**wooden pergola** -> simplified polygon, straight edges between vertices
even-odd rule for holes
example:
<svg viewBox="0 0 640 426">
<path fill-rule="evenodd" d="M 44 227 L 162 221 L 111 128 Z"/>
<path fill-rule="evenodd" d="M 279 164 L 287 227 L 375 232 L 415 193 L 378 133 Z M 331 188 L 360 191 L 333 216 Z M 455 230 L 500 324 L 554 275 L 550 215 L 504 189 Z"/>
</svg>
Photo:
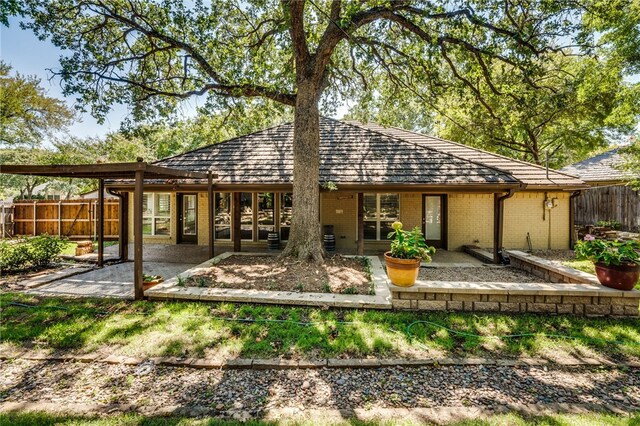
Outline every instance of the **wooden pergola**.
<svg viewBox="0 0 640 426">
<path fill-rule="evenodd" d="M 213 179 L 218 177 L 212 173 L 195 172 L 160 166 L 140 161 L 131 163 L 106 163 L 86 165 L 0 165 L 0 173 L 7 174 L 42 176 L 54 178 L 86 178 L 97 179 L 99 184 L 97 216 L 98 226 L 97 232 L 98 242 L 98 265 L 102 267 L 104 259 L 104 179 L 132 179 L 136 181 L 133 189 L 134 203 L 134 296 L 137 301 L 144 298 L 143 285 L 143 232 L 142 228 L 143 216 L 143 195 L 145 179 L 206 179 L 209 198 L 208 208 L 209 212 L 209 256 L 213 257 L 214 226 L 213 203 Z M 126 224 L 129 219 L 125 216 L 127 209 L 121 204 L 120 237 L 120 260 L 127 260 L 127 254 L 128 234 Z M 120 196 L 121 203 L 126 205 L 125 197 Z"/>
</svg>

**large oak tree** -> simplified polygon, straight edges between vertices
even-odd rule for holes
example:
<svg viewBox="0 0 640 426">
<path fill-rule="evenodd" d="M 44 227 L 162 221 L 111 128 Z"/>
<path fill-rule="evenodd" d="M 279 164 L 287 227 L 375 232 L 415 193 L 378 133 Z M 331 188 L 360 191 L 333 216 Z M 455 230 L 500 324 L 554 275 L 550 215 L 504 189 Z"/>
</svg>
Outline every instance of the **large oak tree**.
<svg viewBox="0 0 640 426">
<path fill-rule="evenodd" d="M 229 98 L 262 97 L 294 108 L 293 220 L 288 244 L 283 254 L 321 261 L 322 255 L 319 221 L 319 119 L 321 102 L 327 107 L 363 91 L 374 90 L 368 83 L 375 74 L 387 73 L 398 87 L 411 88 L 416 81 L 428 81 L 433 88 L 438 85 L 441 66 L 453 56 L 466 58 L 484 68 L 491 62 L 507 63 L 526 80 L 532 61 L 558 49 L 561 40 L 572 44 L 579 34 L 581 45 L 590 41 L 580 32 L 583 10 L 579 3 L 562 0 L 532 1 L 508 0 L 478 0 L 442 2 L 398 0 L 345 1 L 339 0 L 230 0 L 197 1 L 187 4 L 177 0 L 150 1 L 136 0 L 54 0 L 45 2 L 29 0 L 24 10 L 29 20 L 24 25 L 70 53 L 61 59 L 60 74 L 66 94 L 76 93 L 96 116 L 103 116 L 115 101 L 130 104 L 137 117 L 146 118 L 154 114 L 167 114 L 185 97 L 208 94 L 210 102 L 223 107 Z M 464 80 L 466 71 L 460 68 L 455 75 Z"/>
</svg>

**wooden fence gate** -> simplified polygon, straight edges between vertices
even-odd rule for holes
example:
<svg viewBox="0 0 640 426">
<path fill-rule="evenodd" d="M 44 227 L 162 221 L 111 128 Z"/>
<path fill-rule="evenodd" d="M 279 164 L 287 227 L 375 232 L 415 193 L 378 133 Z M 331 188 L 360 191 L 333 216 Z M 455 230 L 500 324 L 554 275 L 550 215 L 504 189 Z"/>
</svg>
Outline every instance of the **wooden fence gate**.
<svg viewBox="0 0 640 426">
<path fill-rule="evenodd" d="M 97 200 L 29 200 L 16 202 L 12 205 L 14 210 L 13 225 L 13 235 L 39 235 L 44 233 L 72 239 L 95 239 L 97 235 Z M 104 238 L 112 240 L 118 239 L 119 219 L 119 200 L 104 200 Z"/>
</svg>

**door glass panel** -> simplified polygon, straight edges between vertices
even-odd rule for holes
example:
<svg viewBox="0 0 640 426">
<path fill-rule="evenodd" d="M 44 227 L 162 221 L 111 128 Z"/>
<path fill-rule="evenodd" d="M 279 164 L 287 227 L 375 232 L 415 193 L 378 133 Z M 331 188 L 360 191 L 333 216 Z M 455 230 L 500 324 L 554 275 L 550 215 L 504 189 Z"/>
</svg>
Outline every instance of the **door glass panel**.
<svg viewBox="0 0 640 426">
<path fill-rule="evenodd" d="M 292 217 L 292 193 L 281 193 L 280 212 L 280 238 L 283 242 L 288 240 Z"/>
<path fill-rule="evenodd" d="M 182 231 L 183 235 L 189 235 L 191 236 L 196 235 L 196 202 L 197 202 L 195 194 L 183 195 L 183 229 Z"/>
<path fill-rule="evenodd" d="M 215 239 L 220 240 L 231 240 L 231 194 L 227 192 L 228 193 L 215 193 Z"/>
<path fill-rule="evenodd" d="M 427 240 L 441 240 L 442 236 L 441 217 L 441 196 L 425 196 L 425 236 Z"/>
<path fill-rule="evenodd" d="M 274 193 L 258 193 L 258 240 L 267 240 L 268 233 L 274 232 L 275 228 Z"/>
<path fill-rule="evenodd" d="M 241 221 L 241 238 L 247 240 L 253 240 L 253 193 L 241 193 L 240 200 L 240 211 Z"/>
</svg>

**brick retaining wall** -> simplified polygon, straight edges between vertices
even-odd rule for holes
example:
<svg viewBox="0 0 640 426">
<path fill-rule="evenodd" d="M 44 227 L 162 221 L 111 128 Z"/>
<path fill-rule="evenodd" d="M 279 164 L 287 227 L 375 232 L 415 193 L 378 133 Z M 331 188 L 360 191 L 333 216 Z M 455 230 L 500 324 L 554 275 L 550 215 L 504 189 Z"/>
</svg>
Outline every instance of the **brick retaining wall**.
<svg viewBox="0 0 640 426">
<path fill-rule="evenodd" d="M 412 287 L 406 288 L 390 285 L 393 309 L 440 311 L 462 311 L 485 312 L 523 313 L 568 314 L 586 316 L 603 316 L 607 315 L 639 317 L 640 291 L 631 291 L 625 292 L 598 286 L 584 284 L 520 283 L 482 283 L 427 281 L 419 281 Z"/>
<path fill-rule="evenodd" d="M 532 255 L 521 251 L 509 250 L 508 252 L 511 262 L 511 266 L 515 267 L 530 273 L 540 278 L 545 281 L 555 283 L 578 283 L 599 285 L 597 278 L 593 275 L 559 264 L 555 262 Z"/>
</svg>

